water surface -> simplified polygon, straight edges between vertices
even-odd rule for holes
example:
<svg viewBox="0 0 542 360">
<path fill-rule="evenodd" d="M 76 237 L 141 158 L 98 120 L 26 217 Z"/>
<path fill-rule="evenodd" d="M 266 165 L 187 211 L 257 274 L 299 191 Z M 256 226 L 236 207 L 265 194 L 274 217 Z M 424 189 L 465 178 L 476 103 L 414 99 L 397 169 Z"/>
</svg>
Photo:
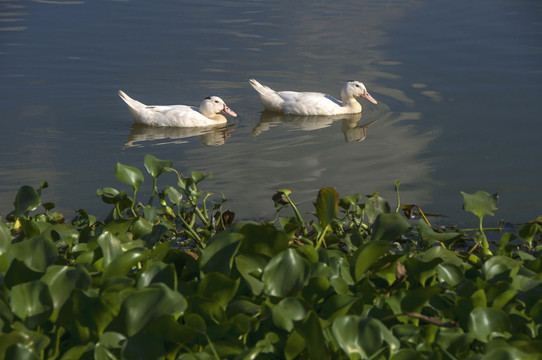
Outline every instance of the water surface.
<svg viewBox="0 0 542 360">
<path fill-rule="evenodd" d="M 0 5 L 0 125 L 0 215 L 10 211 L 18 186 L 47 181 L 51 187 L 44 191 L 44 200 L 53 202 L 68 216 L 80 206 L 101 217 L 109 210 L 94 194 L 97 188 L 108 186 L 126 188 L 113 176 L 116 162 L 143 168 L 144 154 L 172 160 L 180 172 L 201 171 L 214 173 L 201 188 L 228 197 L 228 205 L 240 219 L 269 218 L 273 213 L 272 194 L 279 188 L 291 188 L 304 213 L 310 211 L 319 187 L 335 186 L 343 197 L 354 193 L 369 194 L 377 190 L 395 205 L 394 180 L 401 180 L 401 201 L 421 205 L 425 211 L 448 215 L 446 222 L 473 223 L 472 215 L 462 213 L 460 191 L 473 192 L 480 189 L 500 194 L 498 217 L 515 224 L 539 216 L 542 208 L 539 98 L 542 94 L 542 6 L 534 1 L 425 2 L 413 0 L 328 2 L 324 1 L 205 1 L 3 1 Z M 345 81 L 355 79 L 364 82 L 379 105 L 362 102 L 364 114 L 344 118 L 296 117 L 265 114 L 247 80 L 253 77 L 278 90 L 320 91 L 338 97 Z M 198 104 L 205 96 L 218 95 L 239 115 L 226 130 L 200 134 L 189 130 L 134 127 L 126 107 L 116 94 L 119 88 L 146 104 Z M 151 185 L 149 177 L 139 195 L 144 197 Z M 176 179 L 165 176 L 160 185 L 173 184 Z"/>
</svg>

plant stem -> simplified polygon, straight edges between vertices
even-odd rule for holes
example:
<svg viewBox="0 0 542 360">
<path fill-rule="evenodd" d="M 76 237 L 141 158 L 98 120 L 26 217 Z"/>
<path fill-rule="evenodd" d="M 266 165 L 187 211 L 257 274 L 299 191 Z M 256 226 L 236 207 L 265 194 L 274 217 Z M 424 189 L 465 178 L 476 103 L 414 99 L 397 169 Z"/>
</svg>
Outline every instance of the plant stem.
<svg viewBox="0 0 542 360">
<path fill-rule="evenodd" d="M 305 226 L 304 221 L 302 217 L 294 203 L 292 201 L 286 193 L 283 194 L 289 203 L 291 205 L 297 219 L 301 226 L 302 232 L 305 237 L 308 233 L 308 232 Z"/>
<path fill-rule="evenodd" d="M 323 230 L 321 234 L 319 236 L 317 240 L 317 243 L 315 249 L 318 250 L 322 243 L 326 233 L 330 226 L 329 223 Z"/>
</svg>

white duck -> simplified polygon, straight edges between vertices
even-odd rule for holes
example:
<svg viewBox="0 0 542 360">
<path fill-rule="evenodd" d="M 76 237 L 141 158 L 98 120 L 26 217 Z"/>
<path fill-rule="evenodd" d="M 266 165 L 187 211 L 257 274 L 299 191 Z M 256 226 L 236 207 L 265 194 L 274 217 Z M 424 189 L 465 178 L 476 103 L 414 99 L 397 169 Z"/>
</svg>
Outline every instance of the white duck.
<svg viewBox="0 0 542 360">
<path fill-rule="evenodd" d="M 355 97 L 362 97 L 374 104 L 378 104 L 368 92 L 364 84 L 358 81 L 348 81 L 341 91 L 342 102 L 326 94 L 313 92 L 276 91 L 264 85 L 253 79 L 248 80 L 254 89 L 258 92 L 260 100 L 266 110 L 298 115 L 335 115 L 361 113 L 362 107 Z"/>
<path fill-rule="evenodd" d="M 195 107 L 184 105 L 154 106 L 148 106 L 138 101 L 131 98 L 120 89 L 118 95 L 127 103 L 130 112 L 136 123 L 151 126 L 176 127 L 203 127 L 226 123 L 227 119 L 219 113 L 222 112 L 236 118 L 237 114 L 228 107 L 223 100 L 216 96 L 211 96 L 204 99 L 201 103 L 199 109 Z"/>
</svg>

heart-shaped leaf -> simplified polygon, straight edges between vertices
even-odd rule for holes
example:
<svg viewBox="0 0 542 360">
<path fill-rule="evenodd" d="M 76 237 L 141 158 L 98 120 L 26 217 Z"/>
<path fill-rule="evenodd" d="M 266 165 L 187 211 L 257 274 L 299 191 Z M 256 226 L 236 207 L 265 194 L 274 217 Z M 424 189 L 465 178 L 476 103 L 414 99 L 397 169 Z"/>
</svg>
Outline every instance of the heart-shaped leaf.
<svg viewBox="0 0 542 360">
<path fill-rule="evenodd" d="M 288 297 L 279 302 L 272 310 L 272 318 L 275 325 L 280 328 L 289 332 L 293 329 L 294 325 L 294 321 L 299 321 L 304 319 L 306 315 L 306 311 L 302 303 L 298 298 Z"/>
<path fill-rule="evenodd" d="M 511 329 L 511 323 L 507 314 L 502 310 L 493 308 L 477 307 L 469 314 L 468 326 L 469 332 L 478 340 L 485 343 L 495 336 L 505 336 Z"/>
<path fill-rule="evenodd" d="M 389 241 L 372 241 L 367 243 L 358 249 L 353 256 L 351 266 L 351 271 L 354 279 L 357 283 L 365 276 L 365 272 L 382 256 L 394 246 Z"/>
<path fill-rule="evenodd" d="M 13 313 L 23 320 L 28 328 L 33 329 L 47 320 L 53 311 L 53 304 L 47 284 L 39 280 L 13 286 L 11 290 L 9 301 Z"/>
<path fill-rule="evenodd" d="M 406 231 L 410 228 L 410 225 L 400 213 L 392 213 L 390 214 L 381 214 L 377 216 L 372 226 L 372 235 L 371 237 L 372 241 L 383 240 L 390 242 L 390 243 L 394 241 Z"/>
<path fill-rule="evenodd" d="M 364 359 L 369 358 L 385 346 L 384 342 L 388 343 L 392 354 L 395 349 L 399 347 L 399 342 L 385 326 L 379 320 L 372 318 L 363 318 L 360 316 L 349 315 L 336 318 L 332 325 L 332 333 L 340 348 L 351 358 L 359 358 Z"/>
<path fill-rule="evenodd" d="M 464 198 L 463 209 L 473 213 L 480 218 L 482 218 L 487 215 L 494 215 L 493 211 L 497 209 L 496 204 L 498 200 L 498 194 L 490 194 L 484 191 L 478 191 L 473 194 L 468 194 L 464 192 L 461 192 Z"/>
<path fill-rule="evenodd" d="M 117 163 L 115 169 L 115 174 L 118 179 L 122 182 L 126 184 L 131 186 L 136 192 L 139 188 L 144 180 L 143 176 L 140 170 L 137 168 L 121 164 L 122 163 Z"/>
<path fill-rule="evenodd" d="M 339 195 L 336 189 L 330 187 L 326 187 L 319 190 L 316 201 L 315 205 L 317 214 L 320 224 L 324 227 L 328 225 L 331 221 L 337 217 L 338 205 L 339 199 Z"/>
<path fill-rule="evenodd" d="M 310 264 L 306 259 L 297 254 L 295 250 L 291 249 L 287 249 L 274 256 L 269 262 L 266 267 L 263 274 L 262 279 L 264 283 L 264 293 L 270 296 L 275 296 L 284 297 L 294 295 L 303 288 L 309 278 L 310 272 Z"/>
<path fill-rule="evenodd" d="M 17 193 L 14 203 L 15 210 L 14 215 L 18 217 L 28 212 L 36 209 L 40 205 L 41 201 L 39 194 L 33 187 L 26 185 L 20 187 Z"/>
<path fill-rule="evenodd" d="M 147 154 L 144 159 L 144 163 L 145 167 L 150 175 L 154 178 L 156 178 L 161 175 L 168 172 L 173 171 L 172 166 L 174 161 L 170 160 L 162 160 L 158 159 L 152 155 Z"/>
<path fill-rule="evenodd" d="M 122 304 L 116 326 L 119 327 L 120 332 L 130 336 L 137 334 L 140 331 L 151 321 L 165 315 L 180 315 L 187 307 L 187 302 L 181 294 L 172 290 L 163 284 L 157 283 L 145 288 L 136 290 L 127 297 Z"/>
</svg>

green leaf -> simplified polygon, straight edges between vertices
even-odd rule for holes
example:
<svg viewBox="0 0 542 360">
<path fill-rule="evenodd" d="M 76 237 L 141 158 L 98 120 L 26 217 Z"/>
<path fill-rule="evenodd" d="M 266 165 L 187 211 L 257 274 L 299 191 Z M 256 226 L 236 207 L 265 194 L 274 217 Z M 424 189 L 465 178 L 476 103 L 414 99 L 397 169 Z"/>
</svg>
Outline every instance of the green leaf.
<svg viewBox="0 0 542 360">
<path fill-rule="evenodd" d="M 419 233 L 423 240 L 429 243 L 429 244 L 442 243 L 446 244 L 454 240 L 459 238 L 462 234 L 455 232 L 450 232 L 440 233 L 435 231 L 422 219 L 419 220 L 418 229 Z"/>
<path fill-rule="evenodd" d="M 119 255 L 114 259 L 111 262 L 106 268 L 102 276 L 103 281 L 115 276 L 124 276 L 135 266 L 140 262 L 145 261 L 148 257 L 148 253 L 145 251 L 137 249 L 133 249 Z"/>
<path fill-rule="evenodd" d="M 45 272 L 48 266 L 53 264 L 57 257 L 57 248 L 51 241 L 44 238 L 33 238 L 17 243 L 12 244 L 8 251 L 9 255 L 23 262 L 31 270 L 39 272 Z"/>
<path fill-rule="evenodd" d="M 323 333 L 321 324 L 318 315 L 312 311 L 310 311 L 306 319 L 302 322 L 296 323 L 296 329 L 304 339 L 307 346 L 309 355 L 307 358 L 314 360 L 323 360 L 330 359 L 328 351 L 325 345 L 326 342 Z"/>
<path fill-rule="evenodd" d="M 334 337 L 340 347 L 350 358 L 354 358 L 358 357 L 362 359 L 370 358 L 384 347 L 384 342 L 387 342 L 390 347 L 392 354 L 394 349 L 399 348 L 399 342 L 383 324 L 379 320 L 372 318 L 363 318 L 360 316 L 348 315 L 337 318 L 333 323 L 331 329 Z"/>
<path fill-rule="evenodd" d="M 144 329 L 149 322 L 162 316 L 170 316 L 182 314 L 187 307 L 187 302 L 181 294 L 168 288 L 165 284 L 157 283 L 145 288 L 134 291 L 123 301 L 116 325 L 115 324 L 114 329 L 118 327 L 118 331 L 131 337 Z"/>
<path fill-rule="evenodd" d="M 393 213 L 389 214 L 381 214 L 377 216 L 372 226 L 372 233 L 371 237 L 372 241 L 383 240 L 390 242 L 390 243 L 394 241 L 410 228 L 410 225 L 400 213 Z"/>
<path fill-rule="evenodd" d="M 226 274 L 230 273 L 235 256 L 244 237 L 242 234 L 231 232 L 233 231 L 223 231 L 212 238 L 207 246 L 202 253 L 199 262 L 202 271 L 206 273 L 216 272 Z"/>
<path fill-rule="evenodd" d="M 482 218 L 487 215 L 494 215 L 493 211 L 497 209 L 496 204 L 498 200 L 498 195 L 494 194 L 492 195 L 484 191 L 479 191 L 473 194 L 468 194 L 464 192 L 461 192 L 464 198 L 463 209 L 473 213 L 480 218 Z"/>
<path fill-rule="evenodd" d="M 74 289 L 77 288 L 85 291 L 91 286 L 91 278 L 85 268 L 81 266 L 74 267 L 54 265 L 47 268 L 47 273 L 40 279 L 48 285 L 54 308 L 54 311 L 51 318 L 55 322 L 61 308 L 70 297 Z"/>
<path fill-rule="evenodd" d="M 166 285 L 173 290 L 177 290 L 177 276 L 174 264 L 166 264 L 162 262 L 158 262 L 153 264 L 146 270 L 142 272 L 137 282 L 137 288 L 143 288 L 148 286 L 153 283 L 162 283 Z"/>
<path fill-rule="evenodd" d="M 358 282 L 364 277 L 366 271 L 381 257 L 393 247 L 391 243 L 387 241 L 372 241 L 365 244 L 358 249 L 354 254 L 352 258 L 351 269 L 352 274 L 355 281 Z"/>
<path fill-rule="evenodd" d="M 232 300 L 236 293 L 240 283 L 239 279 L 235 280 L 231 279 L 228 277 L 219 273 L 209 273 L 199 283 L 197 294 L 209 299 L 216 301 L 220 305 L 225 308 L 228 303 Z"/>
<path fill-rule="evenodd" d="M 408 292 L 401 302 L 401 308 L 402 312 L 411 312 L 420 313 L 422 309 L 432 297 L 440 293 L 442 288 L 438 287 L 422 287 Z"/>
<path fill-rule="evenodd" d="M 289 332 L 291 332 L 294 326 L 294 321 L 299 321 L 304 319 L 306 315 L 306 311 L 302 303 L 298 298 L 288 297 L 279 302 L 272 310 L 272 315 L 273 323 L 278 327 Z"/>
<path fill-rule="evenodd" d="M 258 254 L 272 257 L 288 248 L 290 239 L 284 232 L 280 231 L 274 226 L 271 224 L 263 224 L 247 223 L 242 227 L 240 231 L 246 238 L 243 242 L 239 252 L 243 254 Z"/>
<path fill-rule="evenodd" d="M 103 256 L 103 262 L 102 266 L 105 268 L 118 256 L 123 253 L 122 246 L 120 240 L 111 233 L 107 231 L 105 231 L 98 237 L 97 242 L 100 246 L 102 250 Z"/>
<path fill-rule="evenodd" d="M 539 219 L 538 221 L 533 221 L 526 224 L 521 227 L 519 231 L 519 234 L 521 238 L 522 239 L 530 245 L 531 245 L 534 238 L 537 234 L 541 234 L 542 232 L 542 220 Z"/>
<path fill-rule="evenodd" d="M 170 160 L 160 160 L 153 156 L 154 155 L 147 154 L 144 159 L 144 163 L 145 167 L 150 175 L 154 178 L 156 178 L 161 175 L 168 172 L 173 171 L 172 166 L 174 161 Z"/>
<path fill-rule="evenodd" d="M 235 264 L 237 269 L 243 278 L 247 283 L 251 290 L 254 295 L 259 295 L 263 288 L 263 283 L 261 280 L 261 276 L 263 273 L 263 271 L 268 262 L 267 258 L 257 255 L 246 255 L 240 254 L 235 257 Z"/>
<path fill-rule="evenodd" d="M 122 353 L 122 359 L 134 359 L 157 360 L 165 359 L 165 353 L 164 342 L 157 338 L 151 334 L 138 334 L 128 339 Z"/>
<path fill-rule="evenodd" d="M 26 185 L 20 187 L 16 195 L 14 203 L 15 208 L 14 213 L 15 217 L 18 217 L 28 212 L 36 209 L 41 203 L 40 195 L 33 187 Z"/>
<path fill-rule="evenodd" d="M 182 192 L 181 192 L 174 187 L 167 187 L 165 190 L 165 192 L 169 200 L 174 204 L 178 205 L 181 203 L 183 196 Z"/>
<path fill-rule="evenodd" d="M 262 279 L 264 283 L 264 293 L 270 296 L 277 296 L 282 297 L 294 295 L 303 288 L 308 280 L 310 273 L 310 264 L 306 259 L 297 254 L 295 250 L 291 249 L 287 249 L 274 256 L 265 267 Z"/>
<path fill-rule="evenodd" d="M 470 313 L 468 321 L 468 328 L 470 333 L 478 340 L 482 342 L 487 342 L 496 336 L 507 336 L 506 334 L 511 331 L 511 323 L 507 314 L 503 311 L 499 309 L 479 307 L 477 307 Z"/>
<path fill-rule="evenodd" d="M 144 178 L 140 170 L 137 168 L 121 164 L 122 163 L 117 163 L 115 169 L 115 174 L 118 179 L 122 182 L 126 184 L 131 186 L 136 192 L 143 182 Z"/>
<path fill-rule="evenodd" d="M 203 180 L 207 178 L 212 178 L 212 174 L 207 174 L 203 172 L 197 172 L 193 171 L 192 173 L 191 171 L 191 177 L 193 180 L 195 184 L 196 184 Z"/>
<path fill-rule="evenodd" d="M 53 311 L 53 303 L 47 285 L 43 282 L 38 280 L 13 286 L 11 290 L 9 301 L 12 312 L 24 321 L 27 327 L 33 329 L 47 320 Z"/>
<path fill-rule="evenodd" d="M 0 222 L 0 256 L 6 253 L 10 245 L 12 240 L 9 228 L 2 222 Z"/>
<path fill-rule="evenodd" d="M 437 266 L 437 272 L 440 279 L 445 282 L 451 287 L 454 287 L 461 283 L 464 279 L 463 273 L 459 267 L 451 263 L 442 263 Z"/>
<path fill-rule="evenodd" d="M 337 217 L 339 195 L 336 189 L 330 187 L 326 187 L 319 190 L 316 201 L 315 208 L 316 206 L 316 211 L 320 224 L 324 227 L 331 223 L 331 221 Z"/>
<path fill-rule="evenodd" d="M 500 274 L 504 273 L 508 271 L 508 276 L 515 275 L 519 269 L 522 263 L 521 261 L 512 259 L 512 258 L 505 256 L 498 255 L 492 257 L 484 263 L 482 267 L 482 271 L 484 275 L 486 281 L 488 281 Z"/>
</svg>

